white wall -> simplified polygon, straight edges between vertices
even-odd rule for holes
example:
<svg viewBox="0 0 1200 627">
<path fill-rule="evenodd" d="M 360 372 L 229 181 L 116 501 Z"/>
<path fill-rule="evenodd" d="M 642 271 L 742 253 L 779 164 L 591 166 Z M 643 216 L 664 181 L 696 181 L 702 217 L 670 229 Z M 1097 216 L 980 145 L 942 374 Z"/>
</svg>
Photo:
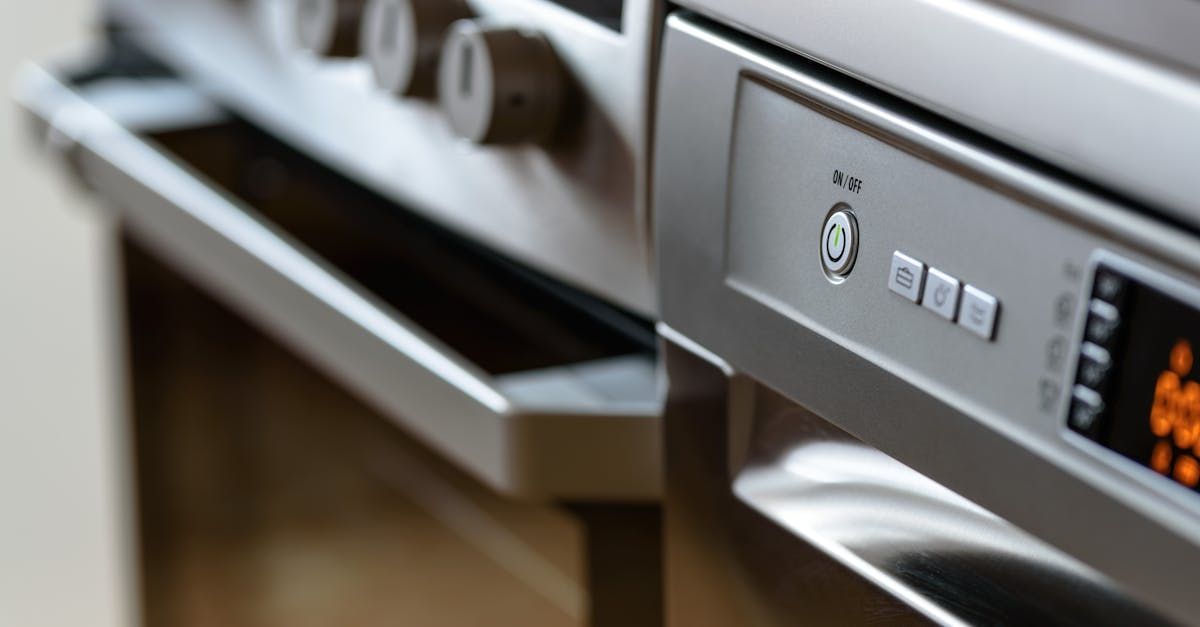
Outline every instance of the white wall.
<svg viewBox="0 0 1200 627">
<path fill-rule="evenodd" d="M 119 362 L 111 347 L 118 346 L 110 313 L 111 227 L 34 149 L 29 134 L 6 89 L 0 102 L 0 626 L 111 626 L 132 624 L 134 609 L 122 499 L 123 427 L 119 417 Z M 0 0 L 0 85 L 10 86 L 14 71 L 23 60 L 43 57 L 87 36 L 97 0 Z"/>
</svg>

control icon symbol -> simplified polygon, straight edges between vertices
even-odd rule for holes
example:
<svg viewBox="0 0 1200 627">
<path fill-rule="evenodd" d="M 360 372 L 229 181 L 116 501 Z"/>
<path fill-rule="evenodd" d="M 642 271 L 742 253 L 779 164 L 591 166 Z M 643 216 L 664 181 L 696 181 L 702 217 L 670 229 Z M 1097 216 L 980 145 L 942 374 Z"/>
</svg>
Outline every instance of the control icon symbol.
<svg viewBox="0 0 1200 627">
<path fill-rule="evenodd" d="M 1067 348 L 1067 339 L 1060 335 L 1051 339 L 1046 346 L 1046 366 L 1048 370 L 1057 371 L 1064 365 Z"/>
<path fill-rule="evenodd" d="M 920 302 L 925 275 L 925 267 L 923 263 L 896 250 L 893 254 L 888 280 L 888 289 L 914 303 Z"/>
<path fill-rule="evenodd" d="M 1059 384 L 1049 378 L 1044 378 L 1039 381 L 1039 405 L 1041 410 L 1046 413 L 1051 413 L 1055 407 L 1061 392 Z"/>
<path fill-rule="evenodd" d="M 940 284 L 934 289 L 933 300 L 935 305 L 939 307 L 944 307 L 952 293 L 952 286 L 945 284 Z"/>
<path fill-rule="evenodd" d="M 1075 298 L 1071 293 L 1063 293 L 1056 299 L 1054 307 L 1054 319 L 1056 326 L 1064 328 L 1069 326 L 1074 314 Z"/>
<path fill-rule="evenodd" d="M 828 232 L 826 246 L 830 259 L 835 262 L 839 261 L 846 252 L 844 230 L 840 224 L 835 224 L 832 229 Z"/>
<path fill-rule="evenodd" d="M 993 296 L 972 285 L 968 285 L 964 288 L 959 315 L 959 325 L 986 340 L 991 340 L 994 334 L 999 307 L 999 301 Z"/>
<path fill-rule="evenodd" d="M 977 325 L 981 325 L 986 322 L 988 311 L 981 303 L 972 303 L 968 313 L 971 322 Z"/>
<path fill-rule="evenodd" d="M 958 315 L 961 285 L 959 280 L 935 268 L 930 268 L 926 277 L 922 305 L 929 310 L 952 323 Z"/>
</svg>

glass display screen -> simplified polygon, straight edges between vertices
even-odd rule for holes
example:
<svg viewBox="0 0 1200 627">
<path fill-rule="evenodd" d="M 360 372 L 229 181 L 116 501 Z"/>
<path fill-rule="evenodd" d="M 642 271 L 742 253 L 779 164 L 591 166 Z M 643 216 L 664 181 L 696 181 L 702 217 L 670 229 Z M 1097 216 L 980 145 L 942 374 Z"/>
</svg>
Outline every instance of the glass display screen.
<svg viewBox="0 0 1200 627">
<path fill-rule="evenodd" d="M 1114 379 L 1106 397 L 1110 400 L 1107 427 L 1099 436 L 1102 444 L 1194 490 L 1200 483 L 1200 365 L 1195 363 L 1196 350 L 1200 350 L 1200 311 L 1157 289 L 1131 281 L 1121 310 L 1126 331 L 1113 373 Z"/>
</svg>

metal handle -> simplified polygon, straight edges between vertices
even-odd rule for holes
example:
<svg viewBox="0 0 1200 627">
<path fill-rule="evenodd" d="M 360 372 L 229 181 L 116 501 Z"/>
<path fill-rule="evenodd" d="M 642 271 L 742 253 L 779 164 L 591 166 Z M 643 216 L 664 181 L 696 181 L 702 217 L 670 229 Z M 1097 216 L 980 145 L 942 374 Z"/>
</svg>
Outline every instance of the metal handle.
<svg viewBox="0 0 1200 627">
<path fill-rule="evenodd" d="M 305 247 L 164 154 L 47 71 L 31 66 L 19 77 L 17 101 L 37 119 L 86 186 L 110 202 L 136 238 L 308 358 L 334 378 L 366 399 L 385 415 L 496 490 L 512 496 L 532 499 L 639 500 L 656 498 L 659 490 L 658 402 L 653 364 L 645 357 L 628 357 L 500 377 L 488 375 L 307 251 Z"/>
</svg>

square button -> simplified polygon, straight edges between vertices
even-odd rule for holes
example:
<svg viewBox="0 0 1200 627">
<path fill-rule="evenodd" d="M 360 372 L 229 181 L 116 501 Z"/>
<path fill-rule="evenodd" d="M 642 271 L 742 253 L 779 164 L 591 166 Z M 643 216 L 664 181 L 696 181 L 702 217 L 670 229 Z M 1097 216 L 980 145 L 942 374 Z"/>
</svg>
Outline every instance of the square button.
<svg viewBox="0 0 1200 627">
<path fill-rule="evenodd" d="M 1096 270 L 1093 282 L 1092 296 L 1117 306 L 1121 305 L 1127 290 L 1127 279 L 1106 266 L 1100 266 Z"/>
<path fill-rule="evenodd" d="M 959 280 L 935 268 L 930 268 L 927 273 L 922 299 L 922 306 L 947 320 L 953 321 L 958 311 L 961 284 Z"/>
<path fill-rule="evenodd" d="M 989 341 L 993 338 L 999 306 L 998 300 L 993 296 L 971 285 L 967 285 L 964 289 L 958 317 L 958 325 Z"/>
<path fill-rule="evenodd" d="M 1091 299 L 1089 306 L 1089 310 L 1085 328 L 1085 339 L 1099 346 L 1106 347 L 1115 339 L 1121 323 L 1119 310 L 1110 303 L 1097 299 Z"/>
<path fill-rule="evenodd" d="M 1076 385 L 1073 390 L 1072 401 L 1068 416 L 1068 424 L 1075 431 L 1088 437 L 1095 438 L 1102 420 L 1105 409 L 1103 398 L 1095 391 L 1080 385 Z"/>
<path fill-rule="evenodd" d="M 920 301 L 925 275 L 925 265 L 921 262 L 898 251 L 894 251 L 888 281 L 888 287 L 892 291 L 915 303 Z"/>
<path fill-rule="evenodd" d="M 1098 392 L 1103 393 L 1106 389 L 1112 365 L 1111 356 L 1107 350 L 1090 342 L 1085 342 L 1081 348 L 1076 377 L 1076 382 Z"/>
</svg>

